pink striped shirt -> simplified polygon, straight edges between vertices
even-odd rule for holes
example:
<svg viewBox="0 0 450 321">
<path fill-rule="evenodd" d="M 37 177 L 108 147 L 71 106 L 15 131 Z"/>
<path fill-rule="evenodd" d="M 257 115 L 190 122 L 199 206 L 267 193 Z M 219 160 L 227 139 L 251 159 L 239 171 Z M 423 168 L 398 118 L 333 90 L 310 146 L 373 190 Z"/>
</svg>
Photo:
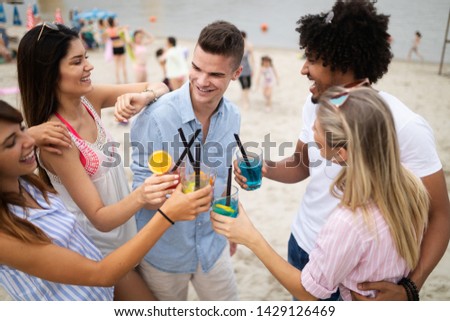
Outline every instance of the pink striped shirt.
<svg viewBox="0 0 450 321">
<path fill-rule="evenodd" d="M 351 300 L 350 289 L 366 296 L 374 296 L 374 291 L 359 291 L 356 284 L 367 281 L 387 281 L 396 283 L 403 277 L 408 275 L 409 271 L 406 262 L 397 252 L 387 224 L 378 208 L 374 206 L 369 209 L 373 219 L 369 220 L 369 224 L 366 223 L 360 210 L 355 213 L 343 207 L 339 206 L 332 214 L 319 234 L 316 246 L 310 254 L 310 260 L 303 270 L 301 278 L 302 284 L 307 291 L 314 296 L 323 299 L 327 298 L 339 288 L 343 300 Z"/>
</svg>

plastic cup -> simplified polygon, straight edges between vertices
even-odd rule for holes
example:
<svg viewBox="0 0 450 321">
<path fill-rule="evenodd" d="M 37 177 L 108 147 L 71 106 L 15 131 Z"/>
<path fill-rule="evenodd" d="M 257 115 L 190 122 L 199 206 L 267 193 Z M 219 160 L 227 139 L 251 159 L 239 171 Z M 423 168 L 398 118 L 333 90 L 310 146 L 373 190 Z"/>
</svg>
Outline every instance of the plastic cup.
<svg viewBox="0 0 450 321">
<path fill-rule="evenodd" d="M 180 167 L 180 174 L 182 187 L 182 191 L 186 194 L 197 190 L 202 188 L 208 185 L 214 186 L 216 175 L 215 170 L 203 164 L 200 165 L 200 171 L 199 175 L 198 182 L 196 182 L 196 175 L 194 167 L 188 162 L 182 167 Z"/>
<path fill-rule="evenodd" d="M 238 164 L 240 170 L 243 176 L 247 179 L 246 185 L 249 187 L 245 190 L 249 190 L 249 191 L 258 189 L 261 185 L 262 181 L 262 172 L 263 152 L 261 148 L 249 146 L 245 149 L 247 157 L 244 157 L 239 149 L 236 152 L 236 157 Z"/>
<path fill-rule="evenodd" d="M 238 216 L 238 189 L 234 184 L 231 188 L 230 194 L 227 198 L 226 193 L 226 186 L 224 186 L 223 191 L 220 197 L 214 199 L 212 207 L 213 211 L 219 214 L 230 217 L 234 218 Z"/>
</svg>

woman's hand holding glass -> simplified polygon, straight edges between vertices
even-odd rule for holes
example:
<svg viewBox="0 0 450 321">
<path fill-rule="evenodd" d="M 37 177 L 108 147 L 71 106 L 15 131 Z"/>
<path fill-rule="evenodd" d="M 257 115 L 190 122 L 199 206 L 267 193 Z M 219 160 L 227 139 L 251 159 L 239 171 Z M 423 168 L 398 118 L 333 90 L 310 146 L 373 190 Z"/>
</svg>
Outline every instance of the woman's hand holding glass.
<svg viewBox="0 0 450 321">
<path fill-rule="evenodd" d="M 260 238 L 260 234 L 254 226 L 248 217 L 244 209 L 239 202 L 239 214 L 236 218 L 228 217 L 212 211 L 210 215 L 213 228 L 215 232 L 223 235 L 228 238 L 230 242 L 241 244 L 251 249 L 255 246 Z"/>
<path fill-rule="evenodd" d="M 164 213 L 165 213 L 174 221 L 183 221 L 194 220 L 197 216 L 199 214 L 203 212 L 207 212 L 210 208 L 213 197 L 212 186 L 208 185 L 202 188 L 187 194 L 182 192 L 182 185 L 178 183 L 178 185 L 172 194 L 161 207 Z"/>
<path fill-rule="evenodd" d="M 168 195 L 172 194 L 175 189 L 169 187 L 176 186 L 179 182 L 179 175 L 175 174 L 154 174 L 146 179 L 141 187 L 141 201 L 145 206 L 147 208 L 152 209 L 156 209 L 160 207 L 166 200 Z"/>
</svg>

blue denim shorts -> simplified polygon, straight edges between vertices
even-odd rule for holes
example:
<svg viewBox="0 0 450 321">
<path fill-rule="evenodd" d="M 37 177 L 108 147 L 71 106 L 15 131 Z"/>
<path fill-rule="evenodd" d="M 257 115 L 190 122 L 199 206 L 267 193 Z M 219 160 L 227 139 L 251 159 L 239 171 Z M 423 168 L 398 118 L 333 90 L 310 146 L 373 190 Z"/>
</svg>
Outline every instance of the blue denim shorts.
<svg viewBox="0 0 450 321">
<path fill-rule="evenodd" d="M 292 265 L 300 270 L 302 270 L 309 261 L 309 257 L 308 253 L 301 248 L 297 243 L 293 235 L 291 234 L 288 244 L 288 262 Z M 320 301 L 340 301 L 340 295 L 339 290 L 332 294 L 330 298 L 326 299 L 320 299 Z M 293 300 L 297 300 L 294 297 Z"/>
</svg>

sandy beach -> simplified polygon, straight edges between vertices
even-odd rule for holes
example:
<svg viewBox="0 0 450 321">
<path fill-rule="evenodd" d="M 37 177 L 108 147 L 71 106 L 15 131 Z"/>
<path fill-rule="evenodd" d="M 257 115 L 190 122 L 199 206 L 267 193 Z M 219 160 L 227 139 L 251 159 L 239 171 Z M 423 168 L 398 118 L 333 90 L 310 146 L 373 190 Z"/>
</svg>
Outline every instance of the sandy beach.
<svg viewBox="0 0 450 321">
<path fill-rule="evenodd" d="M 242 111 L 241 140 L 262 143 L 267 135 L 276 145 L 266 157 L 275 160 L 291 154 L 294 149 L 300 131 L 302 107 L 309 90 L 310 82 L 299 73 L 303 62 L 300 51 L 256 47 L 255 52 L 257 70 L 262 54 L 271 56 L 280 77 L 280 83 L 274 90 L 272 112 L 265 112 L 262 91 L 251 91 L 251 107 Z M 396 60 L 391 64 L 388 74 L 374 87 L 395 95 L 413 110 L 420 114 L 429 122 L 435 133 L 437 148 L 446 173 L 447 185 L 450 191 L 450 143 L 448 139 L 450 112 L 450 66 L 445 66 L 444 71 L 448 76 L 438 76 L 438 64 L 411 62 Z M 239 197 L 253 221 L 277 252 L 286 257 L 291 220 L 296 212 L 307 182 L 290 185 L 281 184 L 268 180 L 264 180 L 261 189 L 250 192 L 241 190 Z M 291 296 L 271 275 L 254 255 L 243 246 L 239 246 L 233 259 L 241 300 L 290 300 Z M 422 300 L 450 300 L 450 247 L 422 289 L 420 294 Z M 105 62 L 102 51 L 94 51 L 88 53 L 95 68 L 92 75 L 93 83 L 114 83 L 114 64 Z M 130 126 L 119 125 L 113 120 L 111 110 L 105 110 L 102 116 L 106 127 L 122 145 Z M 158 81 L 162 79 L 162 72 L 154 56 L 156 49 L 163 46 L 164 39 L 157 39 L 150 47 L 151 54 L 148 61 L 149 81 Z M 16 69 L 14 64 L 0 64 L 0 88 L 17 87 Z M 241 90 L 238 82 L 232 82 L 226 94 L 227 98 L 239 104 Z M 19 96 L 15 94 L 0 95 L 1 98 L 19 107 Z M 192 54 L 194 43 L 179 40 L 180 45 L 187 47 Z M 132 64 L 129 59 L 128 63 L 129 81 L 133 80 Z M 8 296 L 0 288 L 0 300 L 9 300 Z M 195 294 L 191 290 L 189 299 L 196 300 Z M 131 180 L 131 171 L 126 168 L 128 176 Z M 125 166 L 128 158 L 124 155 Z"/>
</svg>

